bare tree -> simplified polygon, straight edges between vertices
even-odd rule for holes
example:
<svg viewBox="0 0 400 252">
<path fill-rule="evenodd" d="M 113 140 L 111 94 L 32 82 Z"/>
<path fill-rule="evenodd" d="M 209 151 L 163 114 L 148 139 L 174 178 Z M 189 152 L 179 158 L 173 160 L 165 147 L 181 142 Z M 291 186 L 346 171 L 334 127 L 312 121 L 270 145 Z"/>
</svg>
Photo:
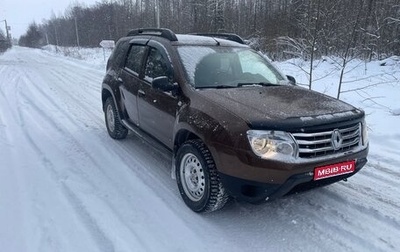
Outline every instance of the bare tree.
<svg viewBox="0 0 400 252">
<path fill-rule="evenodd" d="M 341 58 L 342 60 L 341 65 L 341 69 L 338 87 L 337 95 L 337 99 L 341 98 L 340 97 L 341 92 L 342 88 L 343 80 L 345 70 L 348 63 L 355 55 L 353 54 L 356 49 L 356 45 L 357 41 L 356 42 L 357 30 L 361 17 L 361 12 L 363 4 L 363 0 L 359 0 L 360 7 L 357 12 L 356 19 L 351 23 L 350 24 L 349 29 L 351 29 L 351 33 L 349 34 L 344 52 Z"/>
<path fill-rule="evenodd" d="M 359 13 L 360 17 L 354 35 L 354 39 L 358 44 L 357 50 L 364 52 L 359 56 L 368 59 L 375 57 L 385 57 L 396 54 L 400 54 L 400 40 L 398 36 L 400 32 L 400 5 L 399 0 L 340 0 L 334 1 L 326 0 L 176 0 L 158 0 L 160 12 L 160 25 L 171 29 L 177 32 L 215 32 L 219 30 L 224 30 L 237 33 L 242 36 L 253 41 L 257 41 L 257 47 L 270 54 L 275 59 L 282 59 L 295 56 L 313 62 L 323 55 L 341 56 L 345 52 L 353 49 L 348 47 L 351 30 L 348 26 L 354 24 L 355 13 Z M 79 43 L 83 46 L 97 46 L 99 41 L 105 38 L 116 40 L 127 33 L 130 29 L 141 27 L 154 27 L 156 23 L 156 11 L 155 0 L 115 0 L 98 2 L 91 6 L 75 4 L 65 11 L 65 15 L 53 16 L 42 25 L 50 43 L 63 45 L 74 46 L 77 42 L 77 32 L 79 35 Z M 312 88 L 312 77 L 309 81 L 309 88 Z M 308 70 L 312 72 L 313 66 Z"/>
</svg>

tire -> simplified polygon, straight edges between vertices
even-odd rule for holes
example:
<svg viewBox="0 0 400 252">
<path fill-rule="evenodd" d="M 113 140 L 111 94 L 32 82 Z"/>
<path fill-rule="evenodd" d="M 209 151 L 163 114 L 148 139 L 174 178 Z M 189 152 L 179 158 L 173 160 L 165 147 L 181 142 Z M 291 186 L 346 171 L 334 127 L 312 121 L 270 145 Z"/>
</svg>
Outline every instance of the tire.
<svg viewBox="0 0 400 252">
<path fill-rule="evenodd" d="M 204 143 L 200 140 L 189 140 L 182 145 L 179 149 L 176 156 L 176 179 L 180 193 L 186 205 L 195 212 L 211 212 L 221 209 L 229 201 L 230 197 L 225 190 L 220 180 L 216 166 L 210 152 Z"/>
<path fill-rule="evenodd" d="M 128 129 L 124 127 L 121 121 L 116 108 L 112 97 L 108 97 L 104 105 L 105 121 L 108 133 L 113 139 L 125 139 L 128 133 Z"/>
</svg>

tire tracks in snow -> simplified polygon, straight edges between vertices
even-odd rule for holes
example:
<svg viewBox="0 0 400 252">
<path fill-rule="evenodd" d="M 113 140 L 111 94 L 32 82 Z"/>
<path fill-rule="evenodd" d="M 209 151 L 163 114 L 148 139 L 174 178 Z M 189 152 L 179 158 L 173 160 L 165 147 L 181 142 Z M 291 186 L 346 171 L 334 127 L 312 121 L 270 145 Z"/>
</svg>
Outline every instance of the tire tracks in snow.
<svg viewBox="0 0 400 252">
<path fill-rule="evenodd" d="M 92 111 L 97 111 L 101 112 L 101 105 L 97 108 L 93 108 L 93 101 L 90 105 L 88 97 L 75 94 L 72 90 L 81 90 L 81 86 L 77 85 L 82 82 L 86 82 L 88 80 L 79 81 L 76 85 L 76 80 L 69 82 L 64 79 L 66 78 L 59 77 L 59 70 L 50 71 L 46 73 L 44 77 L 44 81 L 47 85 L 49 89 L 56 96 L 51 96 L 43 91 L 43 87 L 39 87 L 35 82 L 31 86 L 35 88 L 35 90 L 39 92 L 48 100 L 67 116 L 71 119 L 73 115 L 74 116 L 72 121 L 78 126 L 80 126 L 77 120 L 88 127 L 88 123 L 96 122 L 97 127 L 101 125 L 99 118 Z M 100 91 L 99 93 L 95 100 L 100 102 Z M 54 97 L 60 99 L 57 103 L 54 99 Z M 85 94 L 90 95 L 87 91 Z M 93 124 L 90 126 L 94 126 Z"/>
<path fill-rule="evenodd" d="M 400 235 L 400 226 L 399 221 L 396 217 L 396 212 L 390 212 L 382 213 L 383 206 L 372 201 L 360 200 L 357 196 L 365 192 L 356 185 L 349 188 L 344 187 L 342 183 L 341 184 L 333 185 L 328 188 L 324 189 L 322 200 L 326 197 L 330 200 L 322 206 L 333 216 L 339 217 L 339 221 L 335 218 L 325 218 L 320 221 L 326 222 L 330 222 L 330 225 L 339 227 L 338 230 L 342 229 L 345 236 L 341 235 L 340 239 L 348 239 L 347 244 L 351 244 L 354 240 L 359 240 L 355 244 L 359 245 L 362 251 L 388 251 L 393 250 L 400 245 L 397 237 Z M 380 244 L 370 241 L 369 238 L 364 236 L 365 233 L 373 233 L 377 230 L 387 230 L 379 235 Z M 325 229 L 325 224 L 320 227 Z M 337 206 L 341 206 L 338 210 Z"/>
<path fill-rule="evenodd" d="M 101 251 L 107 252 L 111 252 L 116 251 L 113 242 L 103 230 L 103 228 L 99 226 L 98 221 L 92 216 L 78 196 L 67 186 L 64 183 L 62 188 L 64 193 L 74 209 L 76 214 L 78 215 L 80 219 L 85 225 L 89 229 L 92 236 L 96 242 L 96 244 Z"/>
<path fill-rule="evenodd" d="M 327 225 L 337 230 L 337 234 L 346 234 L 339 236 L 339 239 L 349 239 L 346 244 L 350 243 L 354 240 L 359 240 L 355 244 L 362 245 L 360 249 L 364 251 L 374 251 L 387 250 L 381 247 L 385 247 L 389 250 L 394 250 L 395 246 L 400 246 L 400 242 L 396 239 L 400 234 L 399 204 L 390 200 L 390 195 L 388 200 L 374 188 L 374 183 L 364 183 L 369 180 L 362 180 L 362 184 L 358 182 L 359 178 L 350 178 L 348 182 L 340 182 L 333 185 L 315 190 L 315 193 L 320 197 L 307 201 L 312 203 L 312 208 L 306 207 L 301 210 L 307 213 L 306 216 L 310 215 L 316 217 L 311 219 L 320 227 L 321 233 L 325 230 Z M 381 244 L 377 245 L 369 240 L 368 237 L 364 237 L 364 232 L 373 233 L 377 229 L 387 230 L 383 237 L 379 237 Z M 358 232 L 353 231 L 358 228 Z M 314 212 L 315 207 L 318 211 Z"/>
</svg>

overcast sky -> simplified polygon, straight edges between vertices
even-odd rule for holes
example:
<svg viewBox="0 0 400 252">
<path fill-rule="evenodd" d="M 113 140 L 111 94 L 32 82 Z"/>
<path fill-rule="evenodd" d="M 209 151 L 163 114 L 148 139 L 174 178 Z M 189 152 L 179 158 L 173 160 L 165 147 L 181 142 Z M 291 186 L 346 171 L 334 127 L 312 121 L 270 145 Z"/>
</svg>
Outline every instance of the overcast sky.
<svg viewBox="0 0 400 252">
<path fill-rule="evenodd" d="M 12 37 L 18 38 L 26 32 L 28 25 L 34 21 L 39 24 L 44 19 L 50 19 L 52 13 L 55 13 L 57 16 L 64 13 L 64 12 L 71 4 L 79 2 L 85 4 L 86 6 L 90 6 L 97 2 L 101 2 L 101 0 L 78 0 L 80 1 L 72 0 L 0 0 L 0 28 L 5 34 L 5 22 L 1 20 L 7 19 L 7 23 L 11 28 L 11 33 Z"/>
</svg>

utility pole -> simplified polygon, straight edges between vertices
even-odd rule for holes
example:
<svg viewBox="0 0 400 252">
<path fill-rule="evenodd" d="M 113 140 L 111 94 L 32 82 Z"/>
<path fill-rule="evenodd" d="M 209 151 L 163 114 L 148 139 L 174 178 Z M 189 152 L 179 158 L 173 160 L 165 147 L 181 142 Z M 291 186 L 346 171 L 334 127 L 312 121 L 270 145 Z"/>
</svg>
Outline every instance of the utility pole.
<svg viewBox="0 0 400 252">
<path fill-rule="evenodd" d="M 9 34 L 9 28 L 7 24 L 7 22 L 8 21 L 4 20 L 5 22 L 6 30 L 6 34 L 7 38 L 9 41 L 10 43 L 11 41 Z"/>
<path fill-rule="evenodd" d="M 1 20 L 1 22 L 5 22 L 5 26 L 6 36 L 7 40 L 11 43 L 11 39 L 9 33 L 10 28 L 7 24 L 7 21 L 5 20 Z"/>
<path fill-rule="evenodd" d="M 58 37 L 56 25 L 54 22 L 55 39 L 56 41 L 56 52 L 58 52 L 58 48 L 59 44 L 58 41 Z"/>
<path fill-rule="evenodd" d="M 156 27 L 159 28 L 160 28 L 160 9 L 159 0 L 156 0 Z"/>
<path fill-rule="evenodd" d="M 76 37 L 78 49 L 80 48 L 79 35 L 78 31 L 77 20 L 76 15 L 75 18 L 75 23 Z"/>
<path fill-rule="evenodd" d="M 45 33 L 46 41 L 47 45 L 49 45 L 49 40 L 47 32 Z"/>
</svg>

